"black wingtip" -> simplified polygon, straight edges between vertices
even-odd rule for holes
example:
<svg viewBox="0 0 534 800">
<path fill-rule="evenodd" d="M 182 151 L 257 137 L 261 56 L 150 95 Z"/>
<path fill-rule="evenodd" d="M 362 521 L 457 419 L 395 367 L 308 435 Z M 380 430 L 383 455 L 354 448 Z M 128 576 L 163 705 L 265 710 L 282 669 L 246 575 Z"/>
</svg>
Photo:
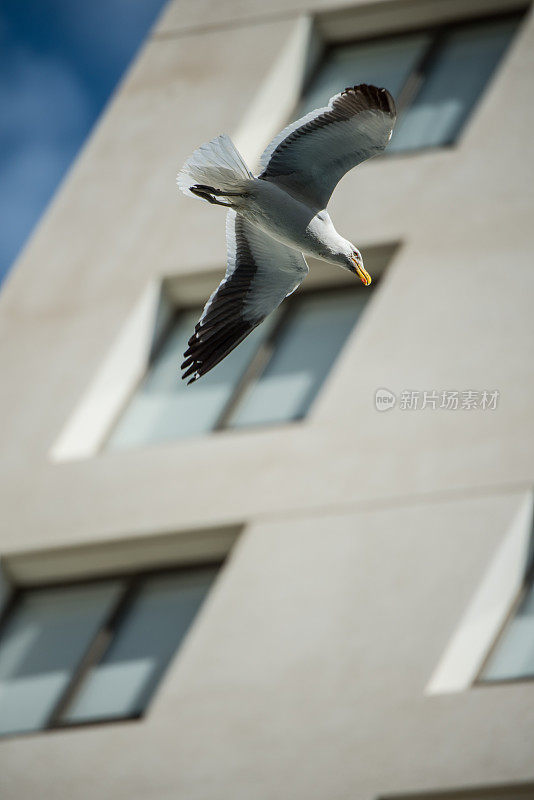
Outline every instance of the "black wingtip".
<svg viewBox="0 0 534 800">
<path fill-rule="evenodd" d="M 198 364 L 196 362 L 191 365 L 184 371 L 182 376 L 184 379 L 188 377 L 194 373 L 197 372 L 198 368 Z"/>
<path fill-rule="evenodd" d="M 186 371 L 181 374 L 181 380 L 185 381 L 189 377 L 191 378 L 187 381 L 187 385 L 188 385 L 198 380 L 201 375 L 198 370 L 198 365 L 194 365 L 193 367 Z"/>
<path fill-rule="evenodd" d="M 344 95 L 352 95 L 357 100 L 363 102 L 364 106 L 371 108 L 375 107 L 391 115 L 395 115 L 396 111 L 395 103 L 391 94 L 386 88 L 380 87 L 370 84 L 359 84 L 354 86 L 345 88 L 341 94 Z"/>
</svg>

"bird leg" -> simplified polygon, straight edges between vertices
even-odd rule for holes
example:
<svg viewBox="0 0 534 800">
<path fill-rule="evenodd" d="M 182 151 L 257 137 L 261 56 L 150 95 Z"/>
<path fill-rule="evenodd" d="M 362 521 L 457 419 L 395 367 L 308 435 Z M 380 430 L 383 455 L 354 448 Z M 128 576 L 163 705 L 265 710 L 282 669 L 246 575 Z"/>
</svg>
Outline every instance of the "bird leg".
<svg viewBox="0 0 534 800">
<path fill-rule="evenodd" d="M 196 185 L 198 186 L 191 186 L 190 191 L 195 195 L 199 197 L 208 201 L 209 203 L 224 206 L 230 207 L 230 203 L 224 203 L 218 200 L 208 191 L 205 190 L 209 187 L 203 187 Z"/>
<path fill-rule="evenodd" d="M 236 197 L 240 197 L 244 194 L 237 192 L 231 192 L 220 190 L 210 186 L 198 184 L 190 187 L 190 191 L 197 196 L 208 201 L 209 203 L 227 207 L 232 207 L 232 203 L 226 203 L 216 199 L 215 196 Z"/>
</svg>

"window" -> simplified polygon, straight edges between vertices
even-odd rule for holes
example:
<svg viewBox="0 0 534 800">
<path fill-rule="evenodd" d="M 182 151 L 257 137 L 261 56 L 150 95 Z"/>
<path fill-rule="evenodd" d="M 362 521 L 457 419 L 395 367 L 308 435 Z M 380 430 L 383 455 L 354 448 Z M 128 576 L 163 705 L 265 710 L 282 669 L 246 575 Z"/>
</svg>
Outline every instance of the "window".
<svg viewBox="0 0 534 800">
<path fill-rule="evenodd" d="M 212 584 L 219 567 L 203 566 L 179 571 L 17 591 L 8 609 L 0 637 L 0 736 L 91 722 L 138 717 L 143 713 L 174 653 L 181 642 Z"/>
<path fill-rule="evenodd" d="M 414 794 L 404 794 L 381 796 L 377 800 L 534 800 L 534 784 L 526 784 L 516 783 L 511 785 L 497 785 L 475 788 L 439 791 L 429 793 L 425 792 Z"/>
<path fill-rule="evenodd" d="M 483 683 L 534 678 L 534 576 L 531 571 L 530 576 L 520 595 L 515 609 L 485 664 L 482 671 L 479 681 Z"/>
<path fill-rule="evenodd" d="M 387 152 L 409 151 L 452 144 L 457 138 L 470 113 L 511 40 L 518 25 L 519 17 L 514 16 L 473 23 L 444 26 L 419 33 L 397 35 L 349 44 L 329 46 L 295 114 L 296 118 L 326 104 L 330 97 L 344 88 L 359 83 L 370 83 L 388 88 L 397 101 L 399 118 Z"/>
<path fill-rule="evenodd" d="M 356 323 L 369 296 L 369 290 L 351 286 L 343 289 L 303 292 L 288 300 L 213 370 L 189 387 L 179 379 L 178 371 L 188 339 L 201 313 L 200 308 L 178 312 L 164 330 L 154 350 L 145 378 L 132 398 L 109 438 L 108 448 L 118 449 L 196 435 L 223 428 L 237 428 L 296 420 L 305 416 L 345 341 Z"/>
</svg>

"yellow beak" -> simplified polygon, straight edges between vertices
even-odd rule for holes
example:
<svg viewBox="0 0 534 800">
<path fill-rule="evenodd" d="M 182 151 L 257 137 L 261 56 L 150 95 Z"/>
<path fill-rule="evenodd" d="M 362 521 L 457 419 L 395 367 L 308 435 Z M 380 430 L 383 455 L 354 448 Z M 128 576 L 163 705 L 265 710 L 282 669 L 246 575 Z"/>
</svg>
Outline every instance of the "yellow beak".
<svg viewBox="0 0 534 800">
<path fill-rule="evenodd" d="M 355 258 L 351 259 L 355 265 L 357 273 L 360 278 L 362 282 L 365 286 L 369 286 L 372 281 L 371 277 L 364 267 L 357 262 Z"/>
</svg>

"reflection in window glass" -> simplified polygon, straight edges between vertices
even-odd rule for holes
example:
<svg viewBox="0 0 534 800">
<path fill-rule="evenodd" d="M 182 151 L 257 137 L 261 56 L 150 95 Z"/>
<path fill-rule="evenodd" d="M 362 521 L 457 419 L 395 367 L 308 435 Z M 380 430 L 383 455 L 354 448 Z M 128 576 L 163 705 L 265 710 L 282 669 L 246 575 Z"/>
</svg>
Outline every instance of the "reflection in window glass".
<svg viewBox="0 0 534 800">
<path fill-rule="evenodd" d="M 224 360 L 201 380 L 190 385 L 180 379 L 179 369 L 187 343 L 201 314 L 201 308 L 180 314 L 153 358 L 145 379 L 132 398 L 111 436 L 107 447 L 111 449 L 120 449 L 148 443 L 154 443 L 201 434 L 212 430 L 230 398 L 236 385 L 273 321 L 268 320 L 257 328 Z"/>
<path fill-rule="evenodd" d="M 145 378 L 131 399 L 109 440 L 108 448 L 117 449 L 183 438 L 210 432 L 218 427 L 237 427 L 294 420 L 305 415 L 370 293 L 347 287 L 337 292 L 303 293 L 288 300 L 259 326 L 226 358 L 199 381 L 189 385 L 180 380 L 179 368 L 188 339 L 200 315 L 200 310 L 183 312 L 175 318 L 152 358 Z M 262 372 L 259 379 L 255 377 L 259 368 Z"/>
<path fill-rule="evenodd" d="M 178 647 L 211 586 L 217 571 L 215 567 L 150 578 L 143 582 L 109 648 L 100 662 L 92 668 L 64 719 L 69 722 L 78 722 L 99 719 L 134 716 L 145 708 L 171 658 Z"/>
<path fill-rule="evenodd" d="M 394 96 L 398 96 L 405 82 L 431 41 L 430 34 L 420 34 L 403 37 L 389 38 L 370 42 L 336 46 L 328 50 L 326 57 L 294 116 L 297 118 L 315 109 L 326 105 L 330 97 L 347 87 L 362 83 L 367 83 L 387 87 Z"/>
<path fill-rule="evenodd" d="M 126 577 L 83 584 L 20 591 L 3 625 L 0 641 L 0 736 L 95 721 L 137 717 L 145 710 L 171 659 L 181 644 L 215 579 L 219 566 L 200 565 L 173 572 Z"/>
<path fill-rule="evenodd" d="M 323 295 L 303 295 L 294 305 L 275 343 L 273 355 L 258 380 L 249 387 L 229 423 L 231 427 L 235 427 L 280 422 L 297 419 L 305 415 L 330 369 L 338 353 L 357 320 L 368 296 L 364 291 L 347 290 Z"/>
<path fill-rule="evenodd" d="M 4 630 L 0 646 L 0 734 L 37 730 L 45 727 L 54 708 L 68 685 L 88 646 L 107 615 L 120 590 L 120 582 L 107 582 L 96 585 L 67 588 L 30 590 L 24 594 Z"/>
<path fill-rule="evenodd" d="M 412 104 L 398 124 L 389 149 L 400 151 L 450 144 L 454 141 L 504 52 L 517 26 L 517 21 L 501 21 L 455 30 L 447 34 L 439 48 L 420 91 Z"/>
<path fill-rule="evenodd" d="M 534 582 L 531 582 L 516 612 L 504 631 L 484 670 L 482 677 L 483 681 L 508 680 L 529 677 L 534 677 Z"/>
<path fill-rule="evenodd" d="M 408 107 L 401 111 L 388 151 L 406 151 L 449 144 L 455 140 L 510 42 L 518 25 L 518 19 L 507 18 L 483 23 L 460 25 L 420 34 L 401 35 L 348 45 L 344 44 L 329 48 L 321 65 L 305 94 L 295 114 L 295 118 L 326 104 L 329 98 L 349 86 L 361 83 L 370 83 L 387 88 L 397 100 L 409 77 L 417 75 L 419 89 Z"/>
</svg>

